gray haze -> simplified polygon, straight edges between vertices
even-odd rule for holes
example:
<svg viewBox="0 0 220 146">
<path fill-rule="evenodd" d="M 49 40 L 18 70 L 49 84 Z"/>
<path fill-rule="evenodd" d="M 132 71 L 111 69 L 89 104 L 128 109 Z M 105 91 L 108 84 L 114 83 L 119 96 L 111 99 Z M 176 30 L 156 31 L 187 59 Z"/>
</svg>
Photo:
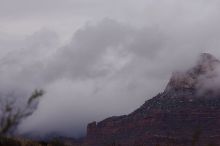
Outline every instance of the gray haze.
<svg viewBox="0 0 220 146">
<path fill-rule="evenodd" d="M 141 105 L 145 101 L 164 89 L 172 72 L 176 70 L 183 70 L 193 65 L 198 55 L 202 52 L 208 52 L 220 59 L 220 2 L 216 0 L 178 0 L 143 0 L 137 1 L 129 0 L 27 0 L 0 0 L 0 91 L 2 95 L 12 92 L 19 95 L 28 95 L 36 88 L 43 88 L 47 93 L 40 102 L 38 110 L 30 117 L 23 122 L 19 129 L 22 134 L 33 131 L 43 135 L 55 132 L 63 135 L 74 136 L 85 134 L 86 124 L 94 120 L 98 121 L 110 116 L 116 115 L 127 114 Z"/>
</svg>

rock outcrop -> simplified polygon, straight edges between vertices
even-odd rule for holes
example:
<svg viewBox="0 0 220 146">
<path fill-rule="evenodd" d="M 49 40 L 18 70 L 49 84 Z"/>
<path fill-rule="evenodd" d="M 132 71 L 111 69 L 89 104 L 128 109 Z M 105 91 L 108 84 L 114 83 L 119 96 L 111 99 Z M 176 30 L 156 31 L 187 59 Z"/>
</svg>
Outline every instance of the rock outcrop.
<svg viewBox="0 0 220 146">
<path fill-rule="evenodd" d="M 216 70 L 220 65 L 220 61 L 211 55 L 207 53 L 203 53 L 199 58 L 196 65 L 188 70 L 184 72 L 174 72 L 165 90 L 165 91 L 179 89 L 192 89 L 197 88 L 197 87 L 200 83 L 201 80 L 199 80 L 203 77 L 208 80 L 208 79 L 212 79 L 219 75 L 217 73 L 216 75 Z"/>
<path fill-rule="evenodd" d="M 210 143 L 214 143 L 220 146 L 220 94 L 208 94 L 211 92 L 204 92 L 204 94 L 197 94 L 200 87 L 200 80 L 202 76 L 208 79 L 214 79 L 217 75 L 215 71 L 216 67 L 220 64 L 220 61 L 209 54 L 202 54 L 197 64 L 190 69 L 184 72 L 174 73 L 169 82 L 164 92 L 159 94 L 146 102 L 139 108 L 135 111 L 128 115 L 108 118 L 100 122 L 94 122 L 88 125 L 87 130 L 87 135 L 85 143 L 90 146 L 106 146 L 110 145 L 131 146 L 155 146 L 156 144 L 165 145 L 169 144 L 180 145 L 189 145 L 198 140 L 200 146 L 206 145 Z"/>
</svg>

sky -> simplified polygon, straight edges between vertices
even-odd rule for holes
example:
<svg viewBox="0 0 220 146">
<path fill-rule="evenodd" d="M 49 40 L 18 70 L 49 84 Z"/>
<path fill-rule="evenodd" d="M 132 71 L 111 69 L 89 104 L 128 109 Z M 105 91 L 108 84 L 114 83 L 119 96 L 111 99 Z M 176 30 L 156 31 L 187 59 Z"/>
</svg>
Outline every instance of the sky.
<svg viewBox="0 0 220 146">
<path fill-rule="evenodd" d="M 211 53 L 220 59 L 220 2 L 216 0 L 165 0 L 137 0 L 54 0 L 0 0 L 0 93 L 4 95 L 12 92 L 19 96 L 27 96 L 35 89 L 43 89 L 47 92 L 40 101 L 38 108 L 33 115 L 24 120 L 18 129 L 20 133 L 34 132 L 43 135 L 57 133 L 67 136 L 80 136 L 85 134 L 87 123 L 102 120 L 110 116 L 116 116 L 130 113 L 158 93 L 163 91 L 173 71 L 186 69 L 193 65 L 198 55 L 203 52 Z"/>
</svg>

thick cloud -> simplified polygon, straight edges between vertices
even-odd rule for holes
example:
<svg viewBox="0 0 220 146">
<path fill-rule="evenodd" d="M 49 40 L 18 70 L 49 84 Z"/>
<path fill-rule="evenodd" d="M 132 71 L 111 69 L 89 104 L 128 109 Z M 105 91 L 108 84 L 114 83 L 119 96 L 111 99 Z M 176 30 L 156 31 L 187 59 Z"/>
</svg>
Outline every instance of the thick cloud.
<svg viewBox="0 0 220 146">
<path fill-rule="evenodd" d="M 53 21 L 47 23 L 46 27 L 51 27 L 51 23 L 57 20 L 63 21 L 63 14 L 58 14 L 62 9 L 68 5 L 67 11 L 64 11 L 69 20 L 71 15 L 80 17 L 93 22 L 86 23 L 74 32 L 75 28 L 71 31 L 73 27 L 67 27 L 68 33 L 73 33 L 72 40 L 63 42 L 63 37 L 66 33 L 60 35 L 61 41 L 56 32 L 43 29 L 22 39 L 6 37 L 6 35 L 0 35 L 0 47 L 8 48 L 12 48 L 11 53 L 7 53 L 1 57 L 0 80 L 0 92 L 19 92 L 25 95 L 30 93 L 34 88 L 42 88 L 46 90 L 46 94 L 40 103 L 37 111 L 20 126 L 20 132 L 25 133 L 25 132 L 36 131 L 42 135 L 54 132 L 70 136 L 77 136 L 85 134 L 86 124 L 94 120 L 100 121 L 108 116 L 126 114 L 131 112 L 145 101 L 159 92 L 162 92 L 173 70 L 183 70 L 193 65 L 199 53 L 204 52 L 214 53 L 218 59 L 220 56 L 219 27 L 220 19 L 218 15 L 220 11 L 218 1 L 191 1 L 187 0 L 177 2 L 173 0 L 143 1 L 139 3 L 132 1 L 127 1 L 126 6 L 124 0 L 117 1 L 116 11 L 115 8 L 115 1 L 105 1 L 95 0 L 94 2 L 82 1 L 69 1 L 61 2 L 57 0 L 53 1 L 54 8 L 49 5 L 52 1 L 47 0 L 45 5 L 41 8 L 41 12 L 37 9 L 41 3 L 36 1 L 32 3 L 25 0 L 21 0 L 19 4 L 11 7 L 11 9 L 20 8 L 19 13 L 14 16 L 4 17 L 12 12 L 8 8 L 10 4 L 7 0 L 3 3 L 8 7 L 0 10 L 6 14 L 0 16 L 8 22 L 17 17 L 32 22 L 30 17 L 52 19 L 54 15 Z M 24 9 L 22 3 L 26 3 L 30 4 L 31 9 Z M 68 25 L 60 25 L 56 31 L 60 33 L 59 29 Z M 91 3 L 94 7 L 89 7 L 84 4 Z M 48 11 L 57 13 L 49 13 L 41 14 Z M 30 25 L 34 30 L 36 25 Z M 8 52 L 4 48 L 1 52 Z M 106 16 L 110 18 L 101 19 Z M 40 21 L 38 23 L 42 24 L 44 22 Z M 102 8 L 98 7 L 103 4 Z M 58 4 L 62 4 L 60 8 Z"/>
</svg>

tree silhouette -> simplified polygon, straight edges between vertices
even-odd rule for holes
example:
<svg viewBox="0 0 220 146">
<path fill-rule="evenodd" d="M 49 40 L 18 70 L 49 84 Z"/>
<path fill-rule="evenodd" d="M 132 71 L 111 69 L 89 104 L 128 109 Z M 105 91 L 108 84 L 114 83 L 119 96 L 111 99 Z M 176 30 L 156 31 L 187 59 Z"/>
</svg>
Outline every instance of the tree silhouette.
<svg viewBox="0 0 220 146">
<path fill-rule="evenodd" d="M 20 105 L 20 107 L 16 105 L 16 99 L 10 100 L 10 98 L 1 98 L 0 96 L 0 135 L 2 135 L 11 134 L 16 128 L 21 121 L 23 119 L 33 114 L 37 107 L 39 102 L 39 99 L 42 95 L 43 97 L 44 91 L 42 90 L 35 90 L 32 94 L 24 104 L 25 105 Z"/>
</svg>

